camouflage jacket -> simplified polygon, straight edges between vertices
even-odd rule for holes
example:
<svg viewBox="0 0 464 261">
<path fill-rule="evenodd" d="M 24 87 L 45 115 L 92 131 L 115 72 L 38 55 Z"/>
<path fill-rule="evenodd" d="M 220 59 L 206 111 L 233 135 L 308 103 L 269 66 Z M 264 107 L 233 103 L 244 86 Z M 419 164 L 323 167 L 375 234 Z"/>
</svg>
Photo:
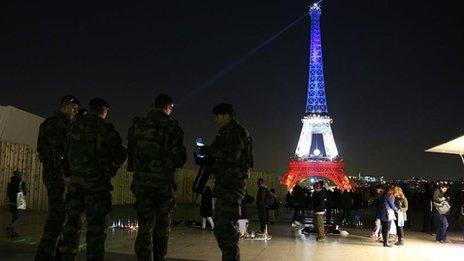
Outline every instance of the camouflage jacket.
<svg viewBox="0 0 464 261">
<path fill-rule="evenodd" d="M 40 126 L 37 145 L 37 150 L 39 154 L 40 161 L 43 163 L 44 171 L 44 180 L 47 180 L 59 178 L 63 178 L 63 176 L 67 170 L 68 164 L 66 155 L 67 147 L 67 136 L 71 120 L 62 112 L 56 112 L 54 115 L 46 119 Z"/>
<path fill-rule="evenodd" d="M 128 171 L 134 171 L 134 185 L 153 187 L 157 186 L 157 183 L 173 182 L 173 174 L 176 168 L 182 167 L 186 161 L 186 150 L 183 141 L 184 134 L 177 121 L 172 118 L 160 110 L 152 110 L 144 117 L 135 117 L 129 130 L 128 137 Z"/>
<path fill-rule="evenodd" d="M 219 133 L 210 147 L 208 156 L 213 160 L 213 169 L 215 181 L 215 185 L 219 185 L 223 184 L 226 187 L 236 180 L 240 180 L 248 178 L 249 171 L 253 166 L 254 162 L 253 157 L 253 142 L 251 137 L 248 132 L 244 127 L 234 120 L 229 123 L 220 129 Z"/>
<path fill-rule="evenodd" d="M 81 191 L 90 192 L 96 192 L 113 190 L 110 182 L 111 178 L 115 176 L 117 171 L 126 160 L 127 151 L 123 145 L 120 135 L 115 129 L 113 124 L 107 123 L 99 117 L 93 114 L 88 114 L 71 124 L 69 135 L 69 148 L 68 152 L 70 175 L 71 175 L 70 186 Z"/>
</svg>

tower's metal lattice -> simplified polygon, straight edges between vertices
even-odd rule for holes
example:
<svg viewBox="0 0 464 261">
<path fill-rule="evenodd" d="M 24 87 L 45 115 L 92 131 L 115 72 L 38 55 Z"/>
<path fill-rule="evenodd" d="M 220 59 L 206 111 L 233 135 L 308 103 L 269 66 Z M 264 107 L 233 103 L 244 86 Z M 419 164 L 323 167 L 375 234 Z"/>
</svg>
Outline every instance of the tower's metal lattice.
<svg viewBox="0 0 464 261">
<path fill-rule="evenodd" d="M 309 69 L 308 88 L 306 108 L 306 114 L 327 114 L 328 112 L 326 100 L 323 67 L 322 49 L 320 25 L 320 20 L 321 10 L 318 4 L 314 4 L 310 9 L 311 23 L 311 31 L 309 59 Z"/>
<path fill-rule="evenodd" d="M 310 177 L 323 177 L 332 181 L 342 190 L 353 188 L 345 172 L 343 159 L 339 157 L 338 152 L 331 127 L 332 120 L 328 115 L 324 80 L 322 54 L 322 48 L 320 26 L 320 20 L 321 10 L 319 5 L 315 2 L 310 9 L 311 23 L 311 32 L 309 60 L 309 73 L 307 99 L 305 115 L 302 120 L 303 126 L 295 153 L 295 156 L 290 160 L 287 171 L 280 181 L 290 189 L 299 182 Z M 322 144 L 317 144 L 316 135 L 322 136 Z M 311 146 L 313 145 L 324 146 L 320 151 L 317 146 Z"/>
</svg>

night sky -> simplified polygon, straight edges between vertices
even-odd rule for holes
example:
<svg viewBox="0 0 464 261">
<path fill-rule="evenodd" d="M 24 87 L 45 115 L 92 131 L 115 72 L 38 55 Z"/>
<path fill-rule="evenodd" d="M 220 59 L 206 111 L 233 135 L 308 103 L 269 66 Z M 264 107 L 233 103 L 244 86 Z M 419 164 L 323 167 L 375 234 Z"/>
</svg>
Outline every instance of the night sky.
<svg viewBox="0 0 464 261">
<path fill-rule="evenodd" d="M 44 117 L 48 116 L 56 109 L 59 98 L 68 93 L 76 95 L 86 104 L 95 96 L 105 97 L 111 105 L 110 120 L 125 137 L 133 116 L 144 114 L 153 103 L 157 93 L 166 92 L 179 101 L 219 71 L 305 13 L 309 6 L 308 1 L 177 1 L 146 1 L 147 3 L 116 1 L 104 3 L 95 0 L 90 6 L 79 2 L 62 1 L 57 3 L 23 5 L 12 1 L 0 8 L 0 105 L 12 105 Z M 464 168 L 458 156 L 425 153 L 424 150 L 464 134 L 462 112 L 464 80 L 464 23 L 459 1 L 377 0 L 342 1 L 328 0 L 323 3 L 321 21 L 326 89 L 329 112 L 334 121 L 332 126 L 340 154 L 345 158 L 348 172 L 352 175 L 358 173 L 402 177 L 413 175 L 439 178 L 464 176 Z M 234 103 L 238 120 L 246 126 L 255 140 L 255 169 L 275 171 L 280 175 L 286 168 L 288 157 L 293 155 L 302 126 L 300 120 L 304 114 L 307 84 L 309 21 L 307 17 L 212 85 L 176 106 L 174 115 L 184 129 L 186 143 L 192 153 L 194 139 L 202 135 L 210 143 L 217 130 L 210 110 L 215 104 L 225 101 Z M 191 160 L 187 167 L 193 167 Z"/>
</svg>

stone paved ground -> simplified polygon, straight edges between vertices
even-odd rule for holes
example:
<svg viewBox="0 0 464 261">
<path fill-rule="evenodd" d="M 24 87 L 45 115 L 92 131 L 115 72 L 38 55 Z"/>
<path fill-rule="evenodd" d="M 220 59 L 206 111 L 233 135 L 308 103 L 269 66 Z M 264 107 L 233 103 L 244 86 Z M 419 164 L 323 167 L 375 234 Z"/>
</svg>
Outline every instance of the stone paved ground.
<svg viewBox="0 0 464 261">
<path fill-rule="evenodd" d="M 369 237 L 370 229 L 347 229 L 349 236 L 329 235 L 325 242 L 316 242 L 314 235 L 304 235 L 290 227 L 286 221 L 289 215 L 285 213 L 280 215 L 279 221 L 276 225 L 271 227 L 272 241 L 263 241 L 241 240 L 240 245 L 243 260 L 387 260 L 462 260 L 464 253 L 464 239 L 456 233 L 451 233 L 452 244 L 438 244 L 434 242 L 434 237 L 423 233 L 406 231 L 406 246 L 385 249 L 378 243 L 372 242 Z M 220 260 L 220 253 L 215 241 L 212 231 L 203 231 L 196 228 L 179 224 L 173 227 L 169 243 L 168 260 Z M 45 214 L 41 212 L 27 212 L 22 218 L 20 226 L 21 237 L 13 240 L 6 237 L 3 232 L 0 236 L 0 260 L 32 260 L 37 242 L 40 235 Z M 106 260 L 136 260 L 133 251 L 133 246 L 136 234 L 135 232 L 120 230 L 115 230 L 108 228 L 107 251 Z M 195 218 L 197 214 L 197 209 L 191 206 L 181 206 L 176 209 L 174 220 L 178 221 Z M 134 212 L 130 207 L 114 208 L 111 220 L 125 219 L 134 216 Z M 8 212 L 0 210 L 0 227 L 5 227 L 9 217 Z M 85 260 L 85 256 L 82 251 L 79 255 L 78 260 Z M 83 252 L 86 244 L 82 243 Z M 258 226 L 253 222 L 252 227 Z"/>
</svg>

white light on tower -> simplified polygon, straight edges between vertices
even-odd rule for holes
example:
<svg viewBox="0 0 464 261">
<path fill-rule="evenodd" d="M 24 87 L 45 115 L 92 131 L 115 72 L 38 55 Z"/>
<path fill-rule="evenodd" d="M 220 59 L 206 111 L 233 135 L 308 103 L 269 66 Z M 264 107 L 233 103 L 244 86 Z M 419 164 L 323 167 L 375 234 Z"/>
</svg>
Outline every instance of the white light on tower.
<svg viewBox="0 0 464 261">
<path fill-rule="evenodd" d="M 315 156 L 319 156 L 321 152 L 320 151 L 320 150 L 316 148 L 313 152 L 313 153 Z"/>
</svg>

